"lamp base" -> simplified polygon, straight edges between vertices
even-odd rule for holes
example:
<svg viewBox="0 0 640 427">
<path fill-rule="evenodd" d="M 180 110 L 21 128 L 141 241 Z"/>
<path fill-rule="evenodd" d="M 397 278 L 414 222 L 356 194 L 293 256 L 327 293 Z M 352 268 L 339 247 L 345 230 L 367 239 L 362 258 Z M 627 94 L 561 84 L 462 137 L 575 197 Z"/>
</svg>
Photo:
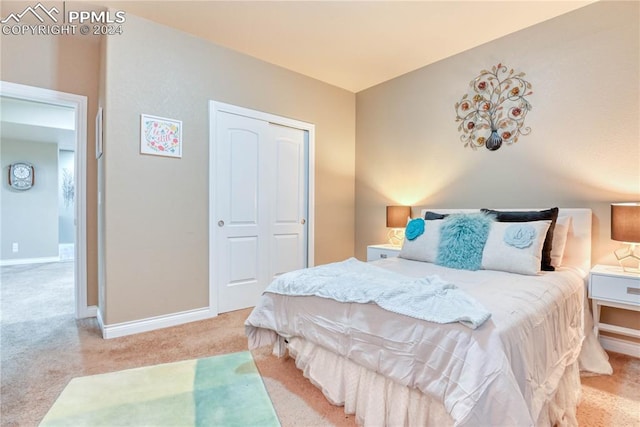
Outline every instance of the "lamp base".
<svg viewBox="0 0 640 427">
<path fill-rule="evenodd" d="M 394 228 L 389 230 L 388 235 L 388 240 L 389 244 L 395 247 L 399 247 L 402 246 L 405 236 L 405 234 L 404 229 L 398 228 Z"/>
<path fill-rule="evenodd" d="M 638 248 L 636 244 L 629 244 L 631 245 L 620 248 L 614 252 L 614 254 L 623 270 L 623 271 L 636 274 L 640 274 L 640 248 Z"/>
</svg>

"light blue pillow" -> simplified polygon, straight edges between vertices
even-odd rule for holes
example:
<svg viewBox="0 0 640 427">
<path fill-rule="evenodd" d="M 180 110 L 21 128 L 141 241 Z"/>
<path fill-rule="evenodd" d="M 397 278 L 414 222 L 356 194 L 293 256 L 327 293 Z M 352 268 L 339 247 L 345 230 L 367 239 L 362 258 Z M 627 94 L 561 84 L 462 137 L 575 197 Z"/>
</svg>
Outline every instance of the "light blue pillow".
<svg viewBox="0 0 640 427">
<path fill-rule="evenodd" d="M 529 275 L 537 275 L 540 271 L 543 246 L 551 221 L 535 221 L 523 223 L 494 222 L 491 226 L 484 248 L 482 260 L 482 269 L 508 272 Z"/>
<path fill-rule="evenodd" d="M 536 231 L 534 227 L 526 223 L 517 223 L 506 228 L 503 239 L 505 243 L 513 247 L 521 249 L 527 248 L 531 246 L 536 238 Z"/>
<path fill-rule="evenodd" d="M 440 231 L 440 238 L 436 263 L 443 266 L 451 268 L 471 270 L 477 270 L 481 268 L 483 251 L 494 217 L 483 213 L 472 213 L 468 214 L 453 214 L 444 219 Z"/>
</svg>

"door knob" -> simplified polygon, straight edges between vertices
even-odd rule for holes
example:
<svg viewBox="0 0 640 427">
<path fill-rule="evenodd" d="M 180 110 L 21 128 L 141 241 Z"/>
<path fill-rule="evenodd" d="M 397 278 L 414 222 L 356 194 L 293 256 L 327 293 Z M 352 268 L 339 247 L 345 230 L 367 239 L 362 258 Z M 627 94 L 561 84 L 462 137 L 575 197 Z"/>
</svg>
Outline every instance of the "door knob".
<svg viewBox="0 0 640 427">
<path fill-rule="evenodd" d="M 223 220 L 219 220 L 218 222 L 218 226 L 221 227 L 223 227 L 225 224 Z"/>
<path fill-rule="evenodd" d="M 306 223 L 306 219 L 301 219 L 300 223 L 301 221 L 301 224 L 305 225 L 304 224 Z"/>
</svg>

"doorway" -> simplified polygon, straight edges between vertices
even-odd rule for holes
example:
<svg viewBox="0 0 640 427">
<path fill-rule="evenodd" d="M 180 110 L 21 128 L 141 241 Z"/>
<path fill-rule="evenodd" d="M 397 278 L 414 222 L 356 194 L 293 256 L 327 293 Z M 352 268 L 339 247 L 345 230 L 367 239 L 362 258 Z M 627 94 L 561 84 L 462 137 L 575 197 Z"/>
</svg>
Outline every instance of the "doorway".
<svg viewBox="0 0 640 427">
<path fill-rule="evenodd" d="M 76 318 L 92 317 L 96 315 L 94 307 L 87 307 L 86 240 L 86 165 L 87 139 L 86 135 L 87 123 L 87 97 L 2 81 L 0 85 L 0 97 L 16 104 L 22 104 L 23 108 L 48 106 L 53 110 L 60 112 L 68 112 L 73 129 L 69 145 L 59 147 L 52 143 L 56 158 L 54 164 L 55 172 L 46 169 L 42 170 L 34 165 L 34 187 L 40 183 L 37 179 L 47 177 L 49 182 L 54 181 L 53 175 L 59 175 L 59 183 L 54 190 L 61 198 L 55 197 L 55 207 L 50 208 L 56 211 L 55 228 L 57 255 L 48 257 L 35 252 L 31 256 L 27 254 L 26 259 L 34 263 L 73 258 L 74 313 Z M 2 265 L 20 263 L 20 241 L 3 241 Z M 2 158 L 3 180 L 8 176 L 9 159 Z M 64 235 L 62 242 L 57 238 L 60 234 Z M 64 163 L 64 167 L 60 171 L 56 168 Z M 3 220 L 3 228 L 8 227 L 7 223 Z M 3 111 L 4 120 L 9 113 Z M 51 134 L 51 130 L 44 129 L 45 133 Z M 38 126 L 34 126 L 31 130 L 38 130 Z M 37 245 L 30 244 L 32 250 Z M 46 175 L 39 175 L 38 170 Z M 9 186 L 4 181 L 2 186 Z M 55 244 L 49 240 L 48 245 Z"/>
<path fill-rule="evenodd" d="M 210 263 L 210 309 L 214 315 L 255 305 L 267 285 L 280 274 L 313 265 L 313 153 L 314 125 L 274 115 L 211 101 L 210 106 L 210 225 L 209 238 Z"/>
</svg>

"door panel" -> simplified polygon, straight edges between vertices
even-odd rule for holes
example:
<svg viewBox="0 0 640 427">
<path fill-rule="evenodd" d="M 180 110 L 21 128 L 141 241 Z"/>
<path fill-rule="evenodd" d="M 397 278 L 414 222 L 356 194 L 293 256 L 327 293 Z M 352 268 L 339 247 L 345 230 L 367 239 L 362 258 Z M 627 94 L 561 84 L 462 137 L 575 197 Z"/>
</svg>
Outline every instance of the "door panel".
<svg viewBox="0 0 640 427">
<path fill-rule="evenodd" d="M 258 241 L 257 236 L 249 236 L 245 237 L 236 237 L 227 239 L 228 245 L 229 255 L 228 259 L 229 263 L 227 267 L 229 272 L 229 281 L 228 285 L 239 285 L 256 284 L 258 281 Z"/>
<path fill-rule="evenodd" d="M 272 252 L 273 278 L 287 272 L 302 268 L 301 255 L 299 250 L 300 244 L 300 236 L 297 234 L 282 235 L 277 235 L 273 236 L 274 248 Z"/>
<path fill-rule="evenodd" d="M 298 142 L 280 137 L 276 142 L 276 191 L 275 222 L 279 224 L 296 223 L 300 220 L 300 199 L 301 195 L 299 190 L 300 182 L 300 152 L 302 148 Z"/>
<path fill-rule="evenodd" d="M 228 165 L 230 176 L 229 195 L 230 199 L 228 205 L 231 209 L 229 225 L 246 224 L 258 224 L 258 211 L 257 206 L 259 186 L 259 149 L 260 135 L 252 131 L 235 129 L 229 131 L 229 160 Z"/>
</svg>

